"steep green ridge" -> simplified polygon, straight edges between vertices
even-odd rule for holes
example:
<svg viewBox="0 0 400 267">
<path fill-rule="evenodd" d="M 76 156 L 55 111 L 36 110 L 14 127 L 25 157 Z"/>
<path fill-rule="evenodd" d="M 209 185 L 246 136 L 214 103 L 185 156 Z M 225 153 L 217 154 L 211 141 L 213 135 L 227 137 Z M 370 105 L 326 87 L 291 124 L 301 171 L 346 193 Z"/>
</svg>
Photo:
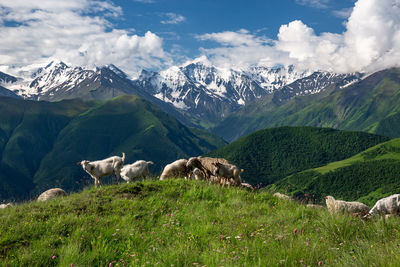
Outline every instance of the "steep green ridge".
<svg viewBox="0 0 400 267">
<path fill-rule="evenodd" d="M 84 111 L 92 105 L 91 103 L 86 103 L 80 100 L 69 100 L 56 103 L 26 101 L 3 97 L 5 98 L 0 98 L 0 151 L 1 155 L 0 170 L 0 199 L 27 197 L 30 191 L 34 186 L 32 178 L 40 166 L 42 158 L 50 151 L 59 133 L 71 120 L 75 116 Z"/>
<path fill-rule="evenodd" d="M 300 172 L 287 177 L 277 182 L 273 187 L 277 190 L 284 190 L 299 197 L 303 197 L 305 193 L 310 196 L 314 195 L 316 199 L 321 201 L 325 195 L 332 195 L 340 199 L 351 200 L 359 199 L 368 204 L 373 205 L 375 201 L 385 196 L 400 192 L 400 180 L 399 176 L 400 170 L 400 139 L 394 139 L 387 142 L 377 145 L 350 158 L 341 161 L 333 162 L 321 167 Z"/>
<path fill-rule="evenodd" d="M 0 266 L 191 266 L 396 266 L 400 260 L 398 250 L 400 243 L 399 221 L 396 217 L 388 220 L 373 219 L 365 222 L 351 215 L 331 216 L 326 209 L 309 208 L 294 201 L 281 200 L 266 192 L 249 192 L 243 189 L 218 187 L 201 181 L 186 181 L 181 178 L 164 181 L 148 181 L 94 188 L 59 199 L 43 202 L 32 202 L 5 209 L 0 211 Z"/>
<path fill-rule="evenodd" d="M 295 126 L 307 126 L 328 127 L 346 130 L 364 131 L 394 137 L 400 137 L 400 126 L 398 122 L 400 117 L 400 68 L 393 68 L 376 73 L 353 85 L 345 88 L 332 87 L 321 93 L 313 95 L 297 97 L 283 105 L 279 105 L 273 101 L 273 96 L 268 96 L 245 107 L 241 110 L 229 116 L 212 131 L 228 140 L 232 140 L 259 129 L 290 125 Z"/>
<path fill-rule="evenodd" d="M 371 134 L 359 132 L 349 132 L 325 128 L 303 127 L 281 127 L 277 128 L 261 130 L 242 138 L 224 147 L 209 153 L 208 155 L 216 157 L 223 157 L 246 171 L 241 175 L 244 180 L 253 184 L 261 183 L 267 185 L 272 183 L 291 174 L 314 167 L 322 166 L 329 162 L 335 161 L 347 158 L 375 145 L 389 140 L 390 138 Z"/>
<path fill-rule="evenodd" d="M 113 155 L 119 155 L 123 152 L 127 154 L 126 164 L 140 159 L 151 160 L 156 164 L 150 168 L 152 172 L 157 173 L 168 163 L 177 159 L 203 154 L 226 144 L 223 140 L 213 135 L 200 130 L 193 130 L 184 126 L 158 108 L 138 96 L 121 96 L 116 98 L 102 102 L 84 102 L 80 100 L 73 100 L 57 102 L 37 102 L 0 98 L 0 148 L 2 153 L 0 168 L 0 183 L 4 186 L 0 187 L 0 199 L 19 199 L 33 196 L 51 187 L 61 187 L 66 190 L 75 190 L 81 188 L 88 183 L 92 183 L 91 178 L 75 163 L 84 159 L 93 160 L 101 159 Z"/>
</svg>

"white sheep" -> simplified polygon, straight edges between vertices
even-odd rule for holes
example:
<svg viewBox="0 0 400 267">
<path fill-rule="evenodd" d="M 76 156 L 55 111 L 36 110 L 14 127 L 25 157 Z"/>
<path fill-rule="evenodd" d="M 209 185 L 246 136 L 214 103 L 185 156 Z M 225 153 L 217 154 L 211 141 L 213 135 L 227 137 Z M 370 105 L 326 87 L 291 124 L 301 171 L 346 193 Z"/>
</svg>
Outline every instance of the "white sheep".
<svg viewBox="0 0 400 267">
<path fill-rule="evenodd" d="M 335 200 L 334 197 L 330 196 L 326 196 L 325 199 L 326 199 L 326 203 L 328 210 L 331 214 L 339 213 L 340 212 L 348 212 L 350 213 L 363 215 L 367 214 L 369 210 L 368 206 L 360 202 L 349 202 L 341 200 Z"/>
<path fill-rule="evenodd" d="M 240 186 L 241 184 L 241 180 L 240 173 L 243 172 L 243 169 L 240 169 L 236 166 L 232 164 L 225 164 L 218 162 L 214 163 L 211 164 L 215 166 L 214 172 L 213 174 L 218 177 L 221 181 L 221 182 L 224 186 L 229 181 L 228 185 L 230 185 L 231 184 L 230 179 L 233 179 L 233 184 Z"/>
<path fill-rule="evenodd" d="M 6 204 L 0 204 L 0 209 L 4 209 L 12 206 L 14 205 L 12 203 L 8 203 Z"/>
<path fill-rule="evenodd" d="M 141 178 L 139 177 L 145 178 L 151 175 L 150 174 L 148 167 L 149 164 L 155 164 L 151 161 L 149 161 L 139 160 L 132 164 L 126 165 L 123 166 L 120 173 L 122 179 L 126 180 L 128 183 L 132 181 L 136 178 Z"/>
<path fill-rule="evenodd" d="M 190 177 L 191 179 L 198 180 L 205 180 L 205 177 L 201 170 L 197 168 L 194 168 Z"/>
<path fill-rule="evenodd" d="M 378 200 L 368 213 L 369 216 L 379 214 L 385 215 L 387 214 L 396 215 L 400 214 L 400 194 L 395 194 L 379 200 Z"/>
<path fill-rule="evenodd" d="M 120 172 L 125 160 L 125 153 L 122 153 L 122 157 L 117 156 L 113 156 L 105 159 L 96 161 L 92 161 L 84 160 L 78 163 L 95 181 L 95 185 L 98 186 L 98 185 L 102 186 L 101 178 L 108 175 L 115 174 L 118 179 L 118 184 L 120 180 Z"/>
<path fill-rule="evenodd" d="M 173 178 L 182 177 L 186 178 L 190 176 L 189 175 L 190 170 L 186 165 L 188 161 L 185 159 L 179 159 L 165 166 L 165 167 L 160 177 L 160 180 L 163 180 L 167 178 L 170 178 L 175 177 Z"/>
<path fill-rule="evenodd" d="M 276 198 L 291 200 L 291 197 L 288 196 L 284 194 L 277 192 L 272 195 L 276 197 L 278 197 Z"/>
<path fill-rule="evenodd" d="M 254 187 L 251 185 L 247 183 L 241 183 L 241 186 L 245 188 L 250 190 L 254 190 Z"/>
<path fill-rule="evenodd" d="M 67 196 L 67 194 L 63 189 L 59 188 L 52 188 L 54 189 L 50 189 L 44 192 L 38 197 L 37 201 L 45 201 L 59 197 L 63 196 Z"/>
</svg>

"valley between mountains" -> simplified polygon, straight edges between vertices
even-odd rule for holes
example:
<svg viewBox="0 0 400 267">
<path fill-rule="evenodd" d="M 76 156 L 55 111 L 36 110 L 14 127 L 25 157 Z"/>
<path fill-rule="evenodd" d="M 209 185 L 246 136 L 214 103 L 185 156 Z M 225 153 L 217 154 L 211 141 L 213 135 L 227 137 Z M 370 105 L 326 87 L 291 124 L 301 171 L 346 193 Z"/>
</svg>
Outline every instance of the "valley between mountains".
<svg viewBox="0 0 400 267">
<path fill-rule="evenodd" d="M 99 159 L 126 152 L 128 162 L 140 159 L 155 161 L 152 171 L 157 176 L 165 165 L 177 159 L 207 154 L 225 158 L 244 169 L 243 179 L 254 185 L 271 186 L 284 190 L 287 184 L 292 184 L 290 192 L 298 196 L 313 192 L 316 201 L 320 201 L 322 192 L 331 193 L 333 189 L 323 190 L 319 193 L 308 184 L 315 180 L 308 169 L 320 167 L 335 161 L 346 160 L 367 149 L 400 136 L 400 126 L 398 127 L 400 71 L 397 67 L 366 75 L 361 73 L 341 74 L 304 70 L 300 71 L 293 66 L 278 66 L 271 68 L 256 66 L 245 69 L 224 69 L 212 66 L 204 57 L 178 67 L 173 67 L 157 72 L 143 70 L 137 78 L 130 77 L 114 65 L 95 68 L 72 67 L 60 62 L 54 62 L 16 77 L 4 73 L 0 74 L 1 87 L 0 110 L 1 188 L 0 199 L 30 199 L 49 187 L 61 187 L 69 191 L 79 190 L 92 182 L 74 163 L 83 159 Z M 377 191 L 372 200 L 389 192 L 376 185 L 357 193 L 357 197 L 367 197 Z M 398 186 L 393 172 L 383 179 L 391 179 L 393 186 Z M 397 160 L 383 163 L 396 168 Z M 291 181 L 297 176 L 302 177 L 299 185 Z M 367 180 L 378 174 L 370 173 L 361 179 Z M 342 195 L 350 198 L 352 189 Z M 312 127 L 336 128 L 344 131 Z M 373 166 L 376 161 L 362 163 Z M 231 142 L 227 147 L 225 140 Z"/>
</svg>

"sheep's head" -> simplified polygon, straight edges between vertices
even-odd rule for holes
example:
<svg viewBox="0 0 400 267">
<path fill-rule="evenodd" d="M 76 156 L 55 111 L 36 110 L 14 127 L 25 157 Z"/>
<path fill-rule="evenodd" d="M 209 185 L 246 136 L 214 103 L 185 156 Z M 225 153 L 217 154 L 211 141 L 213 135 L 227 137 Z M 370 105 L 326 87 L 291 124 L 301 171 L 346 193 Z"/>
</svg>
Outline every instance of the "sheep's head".
<svg viewBox="0 0 400 267">
<path fill-rule="evenodd" d="M 198 169 L 202 168 L 202 165 L 199 159 L 195 157 L 191 157 L 191 159 L 190 157 L 186 164 L 186 167 L 190 169 L 195 168 L 200 168 Z"/>
<path fill-rule="evenodd" d="M 90 162 L 87 160 L 81 160 L 83 161 L 76 163 L 79 165 L 81 165 L 84 170 L 87 170 L 88 168 L 88 166 Z"/>
</svg>

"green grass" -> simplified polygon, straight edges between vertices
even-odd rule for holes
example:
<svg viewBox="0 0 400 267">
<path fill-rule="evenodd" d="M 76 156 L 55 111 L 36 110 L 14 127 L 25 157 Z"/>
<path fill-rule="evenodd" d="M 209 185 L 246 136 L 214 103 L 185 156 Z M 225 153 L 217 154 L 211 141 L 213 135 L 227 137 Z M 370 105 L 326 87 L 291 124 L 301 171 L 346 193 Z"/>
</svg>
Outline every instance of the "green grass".
<svg viewBox="0 0 400 267">
<path fill-rule="evenodd" d="M 387 159 L 400 160 L 400 154 L 398 150 L 400 149 L 400 139 L 397 138 L 387 142 L 378 145 L 368 149 L 365 151 L 345 160 L 333 162 L 321 167 L 313 169 L 322 174 L 324 174 L 342 167 L 349 166 L 358 162 L 363 162 L 371 160 L 383 160 Z"/>
<path fill-rule="evenodd" d="M 165 165 L 177 159 L 200 155 L 227 144 L 222 139 L 203 130 L 189 128 L 183 125 L 157 107 L 137 96 L 125 95 L 104 101 L 88 102 L 80 100 L 66 100 L 59 102 L 29 101 L 14 99 L 0 98 L 0 200 L 19 200 L 28 199 L 49 188 L 60 187 L 69 191 L 82 189 L 85 184 L 85 178 L 92 179 L 75 163 L 84 159 L 95 160 L 126 152 L 126 163 L 132 163 L 140 159 L 153 161 L 150 171 L 155 174 L 160 173 Z"/>
<path fill-rule="evenodd" d="M 312 168 L 323 166 L 333 161 L 343 160 L 363 151 L 380 143 L 390 140 L 391 138 L 360 132 L 341 131 L 327 128 L 305 127 L 277 127 L 279 128 L 266 129 L 255 132 L 239 139 L 219 149 L 208 153 L 211 157 L 220 157 L 225 158 L 246 171 L 241 175 L 244 180 L 255 185 L 261 183 L 264 185 L 269 185 L 289 175 Z"/>
<path fill-rule="evenodd" d="M 317 266 L 319 261 L 325 266 L 396 266 L 400 260 L 400 238 L 399 219 L 393 218 L 386 221 L 375 219 L 366 222 L 349 215 L 330 216 L 326 209 L 313 209 L 296 202 L 277 199 L 267 192 L 249 192 L 242 189 L 211 186 L 204 182 L 188 181 L 178 179 L 165 181 L 148 181 L 109 186 L 99 189 L 91 188 L 67 197 L 42 203 L 34 202 L 26 203 L 0 211 L 0 266 L 73 266 L 115 266 L 267 266 Z"/>
<path fill-rule="evenodd" d="M 333 162 L 321 167 L 306 170 L 289 176 L 280 180 L 270 187 L 274 190 L 285 192 L 294 195 L 299 198 L 304 198 L 304 196 L 313 196 L 314 201 L 323 201 L 324 196 L 328 195 L 332 195 L 336 198 L 347 200 L 359 200 L 371 206 L 379 199 L 398 192 L 400 189 L 400 180 L 397 178 L 400 171 L 400 139 L 397 138 L 372 147 L 354 156 L 344 160 Z"/>
</svg>

